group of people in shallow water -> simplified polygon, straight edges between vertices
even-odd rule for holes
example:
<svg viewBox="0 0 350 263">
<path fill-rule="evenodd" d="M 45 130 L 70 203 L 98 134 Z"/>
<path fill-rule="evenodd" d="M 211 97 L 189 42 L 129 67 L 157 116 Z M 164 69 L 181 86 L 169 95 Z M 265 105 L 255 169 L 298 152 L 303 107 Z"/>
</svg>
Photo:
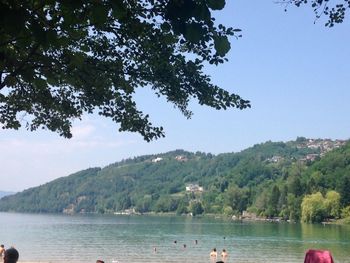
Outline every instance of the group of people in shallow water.
<svg viewBox="0 0 350 263">
<path fill-rule="evenodd" d="M 19 256 L 19 254 L 17 250 L 13 247 L 9 248 L 10 249 L 5 249 L 4 244 L 0 245 L 0 256 L 3 260 L 4 263 L 17 263 Z M 228 255 L 228 254 L 225 249 L 222 250 L 221 255 L 221 261 L 216 261 L 217 260 L 218 256 L 218 254 L 216 248 L 213 248 L 211 252 L 210 251 L 210 256 L 211 260 L 216 262 L 217 263 L 222 263 L 226 262 Z M 96 260 L 96 263 L 104 263 L 104 261 L 100 260 Z M 195 244 L 197 245 L 199 241 L 195 240 Z M 174 240 L 174 244 L 178 243 Z M 186 248 L 186 246 L 184 243 L 184 248 Z M 154 248 L 155 253 L 156 252 L 156 248 Z"/>
<path fill-rule="evenodd" d="M 0 256 L 3 260 L 4 263 L 17 263 L 19 256 L 19 254 L 17 250 L 13 247 L 9 248 L 10 249 L 5 249 L 4 244 L 0 245 Z M 217 261 L 216 263 L 222 263 L 226 262 L 228 255 L 228 254 L 224 248 L 221 253 L 221 261 Z M 218 257 L 218 254 L 216 248 L 213 248 L 211 252 L 210 253 L 210 257 L 212 261 L 216 261 Z M 96 260 L 96 263 L 104 263 L 104 261 L 100 260 Z M 196 246 L 198 243 L 198 242 L 196 239 L 195 242 Z M 175 245 L 177 242 L 178 241 L 174 241 Z M 184 248 L 186 248 L 186 246 L 184 243 Z M 154 248 L 155 250 L 156 252 L 156 248 Z"/>
<path fill-rule="evenodd" d="M 216 261 L 218 258 L 218 253 L 216 248 L 213 248 L 210 253 L 210 258 L 212 262 L 220 263 L 224 263 L 227 262 L 228 256 L 228 251 L 227 253 L 226 249 L 223 249 L 220 256 L 221 256 L 221 260 L 217 261 Z M 153 249 L 155 253 L 157 252 L 157 248 L 155 246 Z M 196 245 L 198 245 L 198 240 L 195 240 L 194 243 Z M 183 244 L 183 248 L 186 249 L 187 245 L 185 244 Z M 177 244 L 177 240 L 174 240 L 174 244 L 176 245 Z M 96 263 L 100 263 L 102 262 L 98 262 Z M 225 237 L 224 238 L 225 240 Z"/>
<path fill-rule="evenodd" d="M 19 255 L 18 251 L 13 247 L 9 248 L 10 249 L 5 249 L 5 247 L 2 243 L 0 246 L 0 256 L 4 263 L 16 263 L 18 261 Z"/>
<path fill-rule="evenodd" d="M 227 261 L 228 255 L 227 251 L 224 249 L 222 250 L 221 255 L 221 261 L 217 261 L 218 255 L 216 248 L 213 248 L 211 252 L 210 251 L 210 255 L 211 261 L 216 261 L 218 263 L 222 263 Z"/>
<path fill-rule="evenodd" d="M 217 261 L 218 259 L 218 253 L 216 249 L 217 248 L 213 248 L 210 253 L 210 258 L 212 262 L 219 263 L 223 263 L 227 262 L 228 254 L 226 250 L 224 248 L 222 251 L 220 257 L 221 255 L 221 260 Z M 155 253 L 157 253 L 157 247 L 153 247 L 154 254 Z M 105 262 L 101 260 L 97 260 L 96 263 L 103 263 Z M 177 240 L 174 240 L 174 245 L 176 245 L 178 243 Z M 198 244 L 198 240 L 195 240 L 194 243 L 196 245 Z M 185 244 L 183 244 L 183 248 L 186 249 L 187 245 Z"/>
</svg>

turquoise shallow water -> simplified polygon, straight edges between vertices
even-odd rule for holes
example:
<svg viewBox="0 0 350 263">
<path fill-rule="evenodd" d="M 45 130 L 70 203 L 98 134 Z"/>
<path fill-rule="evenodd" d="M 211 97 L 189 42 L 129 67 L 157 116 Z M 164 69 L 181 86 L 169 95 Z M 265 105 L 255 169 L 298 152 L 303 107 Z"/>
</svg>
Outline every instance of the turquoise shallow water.
<svg viewBox="0 0 350 263">
<path fill-rule="evenodd" d="M 89 215 L 48 215 L 0 213 L 0 242 L 7 247 L 13 245 L 20 251 L 20 261 L 29 261 L 72 262 L 74 263 L 94 262 L 99 258 L 108 262 L 117 261 L 121 263 L 178 262 L 189 262 L 193 263 L 206 262 L 210 263 L 209 255 L 211 248 L 216 247 L 219 252 L 224 248 L 229 252 L 228 263 L 243 262 L 241 263 L 303 262 L 305 251 L 310 248 L 321 249 L 327 249 L 331 251 L 337 263 L 350 263 L 350 226 L 320 225 L 308 225 L 281 223 L 236 222 L 207 218 L 143 216 Z M 199 244 L 194 244 L 197 239 Z"/>
</svg>

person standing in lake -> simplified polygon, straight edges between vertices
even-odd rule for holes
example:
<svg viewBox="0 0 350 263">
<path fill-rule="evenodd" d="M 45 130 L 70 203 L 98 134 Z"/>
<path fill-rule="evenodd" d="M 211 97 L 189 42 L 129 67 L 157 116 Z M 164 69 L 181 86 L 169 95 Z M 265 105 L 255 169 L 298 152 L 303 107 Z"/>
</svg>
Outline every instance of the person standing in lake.
<svg viewBox="0 0 350 263">
<path fill-rule="evenodd" d="M 2 258 L 4 254 L 5 250 L 3 243 L 2 245 L 1 243 L 0 248 L 0 257 Z"/>
<path fill-rule="evenodd" d="M 14 248 L 12 247 L 10 248 L 6 250 L 5 249 L 4 256 L 4 261 L 2 262 L 7 263 L 16 263 L 18 261 L 19 255 L 18 251 Z"/>
<path fill-rule="evenodd" d="M 222 261 L 225 262 L 226 262 L 228 255 L 227 251 L 224 249 L 223 248 L 221 255 Z"/>
<path fill-rule="evenodd" d="M 210 254 L 210 257 L 212 261 L 216 260 L 217 256 L 217 253 L 216 248 L 213 248 L 213 249 Z"/>
</svg>

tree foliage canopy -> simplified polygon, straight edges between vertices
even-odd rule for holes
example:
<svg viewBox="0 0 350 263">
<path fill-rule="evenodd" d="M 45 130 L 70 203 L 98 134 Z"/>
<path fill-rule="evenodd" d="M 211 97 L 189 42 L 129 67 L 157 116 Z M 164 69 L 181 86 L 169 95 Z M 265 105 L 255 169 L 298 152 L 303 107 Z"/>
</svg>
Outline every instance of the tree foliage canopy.
<svg viewBox="0 0 350 263">
<path fill-rule="evenodd" d="M 28 129 L 33 130 L 44 128 L 58 132 L 65 137 L 71 137 L 70 127 L 73 119 L 80 119 L 83 114 L 96 112 L 120 124 L 120 131 L 138 132 L 148 141 L 165 135 L 161 127 L 156 127 L 149 121 L 149 116 L 138 109 L 133 97 L 136 89 L 145 87 L 153 89 L 158 96 L 163 96 L 177 107 L 189 119 L 192 113 L 187 107 L 191 98 L 197 99 L 199 104 L 221 109 L 232 107 L 243 109 L 250 106 L 249 102 L 211 83 L 210 77 L 202 72 L 204 63 L 219 64 L 226 60 L 225 55 L 230 50 L 229 36 L 239 36 L 241 30 L 214 24 L 215 20 L 211 15 L 212 10 L 221 10 L 225 5 L 225 0 L 169 0 L 61 1 L 45 0 L 39 1 L 5 0 L 0 2 L 0 123 L 4 129 L 17 129 L 25 124 Z"/>
<path fill-rule="evenodd" d="M 233 107 L 243 109 L 251 106 L 248 101 L 211 83 L 210 77 L 203 72 L 204 63 L 219 64 L 227 60 L 225 56 L 230 49 L 229 36 L 239 37 L 241 30 L 216 24 L 211 11 L 224 9 L 225 0 L 139 0 L 63 1 L 45 0 L 39 1 L 17 0 L 2 0 L 0 4 L 0 126 L 5 129 L 17 129 L 24 125 L 30 130 L 41 128 L 48 129 L 68 138 L 72 136 L 70 129 L 73 120 L 81 118 L 84 113 L 97 113 L 111 119 L 120 126 L 119 131 L 139 132 L 147 141 L 164 136 L 163 128 L 152 125 L 148 115 L 139 110 L 134 99 L 134 94 L 138 88 L 150 88 L 159 96 L 163 96 L 188 118 L 193 114 L 188 108 L 189 101 L 194 97 L 200 105 L 205 105 L 218 109 Z M 329 17 L 326 26 L 331 27 L 344 21 L 346 12 L 350 7 L 350 0 L 279 0 L 286 8 L 291 5 L 299 6 L 310 4 L 318 20 L 322 16 Z"/>
<path fill-rule="evenodd" d="M 302 214 L 302 220 L 305 222 L 320 222 L 330 217 L 335 218 L 339 217 L 340 207 L 340 194 L 335 191 L 328 191 L 325 197 L 319 192 L 310 195 L 306 195 L 303 199 L 301 204 Z"/>
<path fill-rule="evenodd" d="M 332 27 L 336 24 L 342 23 L 344 21 L 346 13 L 350 7 L 350 0 L 294 0 L 282 0 L 278 2 L 286 5 L 286 7 L 290 5 L 294 5 L 298 7 L 305 4 L 311 4 L 317 20 L 323 16 L 327 16 L 327 21 L 325 24 L 326 27 Z"/>
</svg>

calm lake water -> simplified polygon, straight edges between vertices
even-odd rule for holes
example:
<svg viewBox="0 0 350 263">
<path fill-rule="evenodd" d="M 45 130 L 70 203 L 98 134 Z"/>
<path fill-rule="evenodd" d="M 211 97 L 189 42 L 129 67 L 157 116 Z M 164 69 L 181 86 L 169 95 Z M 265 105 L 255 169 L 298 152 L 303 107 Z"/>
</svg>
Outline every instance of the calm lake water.
<svg viewBox="0 0 350 263">
<path fill-rule="evenodd" d="M 182 262 L 197 263 L 210 262 L 209 255 L 211 249 L 215 246 L 220 253 L 224 247 L 229 253 L 228 263 L 293 262 L 303 262 L 305 251 L 310 248 L 321 249 L 327 249 L 331 251 L 337 263 L 350 263 L 350 226 L 325 225 L 308 225 L 281 223 L 234 222 L 217 219 L 180 217 L 93 215 L 48 215 L 0 213 L 0 241 L 5 247 L 14 246 L 20 251 L 20 261 L 71 262 L 94 262 L 98 259 L 102 259 L 106 262 L 118 261 L 120 263 Z M 194 244 L 197 239 L 199 244 Z"/>
</svg>

